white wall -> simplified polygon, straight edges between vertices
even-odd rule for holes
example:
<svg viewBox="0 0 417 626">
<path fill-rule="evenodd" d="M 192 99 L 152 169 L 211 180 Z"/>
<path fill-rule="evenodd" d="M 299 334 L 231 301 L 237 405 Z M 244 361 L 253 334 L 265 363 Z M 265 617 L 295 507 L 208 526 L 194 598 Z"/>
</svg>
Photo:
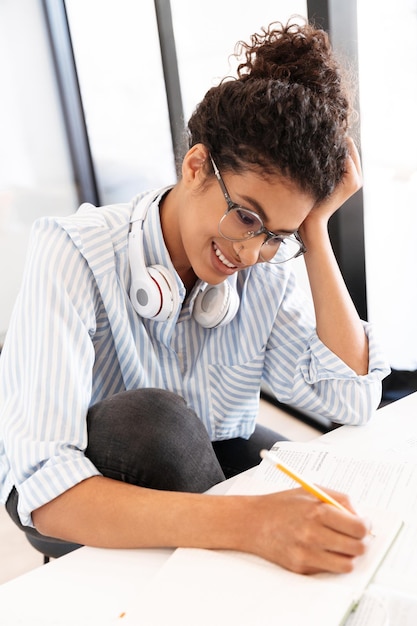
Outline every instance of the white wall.
<svg viewBox="0 0 417 626">
<path fill-rule="evenodd" d="M 74 211 L 77 203 L 63 125 L 42 16 L 40 0 L 0 0 L 0 79 L 1 83 L 0 116 L 0 317 L 0 338 L 7 329 L 13 304 L 19 288 L 31 224 L 37 217 L 47 214 L 63 215 Z"/>
</svg>

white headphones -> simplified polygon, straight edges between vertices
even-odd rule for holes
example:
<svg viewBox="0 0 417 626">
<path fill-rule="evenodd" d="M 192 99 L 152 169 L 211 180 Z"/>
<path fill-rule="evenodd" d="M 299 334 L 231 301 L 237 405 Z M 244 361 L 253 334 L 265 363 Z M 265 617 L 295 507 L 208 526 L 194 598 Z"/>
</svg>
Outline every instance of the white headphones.
<svg viewBox="0 0 417 626">
<path fill-rule="evenodd" d="M 135 310 L 141 317 L 148 318 L 158 321 L 166 321 L 176 313 L 180 301 L 177 283 L 174 276 L 164 267 L 160 265 L 154 265 L 147 267 L 145 263 L 143 247 L 143 228 L 149 206 L 154 201 L 166 191 L 164 190 L 149 199 L 149 195 L 139 199 L 132 214 L 128 247 L 131 276 L 130 299 Z M 196 298 L 193 311 L 193 316 L 200 325 L 206 328 L 213 328 L 229 323 L 235 316 L 240 304 L 239 297 L 235 288 L 227 280 L 217 286 L 205 285 Z"/>
</svg>

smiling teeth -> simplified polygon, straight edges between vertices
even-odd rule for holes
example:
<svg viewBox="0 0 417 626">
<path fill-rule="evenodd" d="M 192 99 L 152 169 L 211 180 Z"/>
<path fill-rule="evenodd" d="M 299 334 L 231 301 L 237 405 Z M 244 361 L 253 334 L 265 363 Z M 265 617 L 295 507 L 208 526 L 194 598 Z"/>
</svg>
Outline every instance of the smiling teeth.
<svg viewBox="0 0 417 626">
<path fill-rule="evenodd" d="M 216 254 L 219 259 L 226 267 L 231 268 L 231 269 L 236 267 L 236 266 L 229 262 L 220 251 L 217 247 L 214 247 L 215 251 Z"/>
</svg>

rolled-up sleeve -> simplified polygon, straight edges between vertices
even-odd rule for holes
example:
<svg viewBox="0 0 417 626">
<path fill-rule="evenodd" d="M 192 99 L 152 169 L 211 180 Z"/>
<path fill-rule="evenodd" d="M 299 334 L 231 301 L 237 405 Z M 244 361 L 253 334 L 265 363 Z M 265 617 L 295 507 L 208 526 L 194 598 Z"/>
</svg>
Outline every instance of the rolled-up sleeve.
<svg viewBox="0 0 417 626">
<path fill-rule="evenodd" d="M 54 221 L 43 218 L 34 226 L 21 290 L 15 306 L 0 362 L 1 398 L 1 421 L 2 426 L 4 490 L 15 485 L 19 493 L 19 514 L 23 525 L 32 525 L 31 514 L 33 510 L 48 502 L 81 481 L 100 472 L 83 454 L 87 444 L 86 416 L 91 397 L 94 349 L 91 337 L 94 333 L 96 288 L 88 266 L 66 233 Z M 5 458 L 8 466 L 4 471 Z"/>
<path fill-rule="evenodd" d="M 380 403 L 382 390 L 382 380 L 389 374 L 390 369 L 371 324 L 362 322 L 368 340 L 369 352 L 368 374 L 359 376 L 336 355 L 324 345 L 316 334 L 314 317 L 310 300 L 292 289 L 290 285 L 275 324 L 267 351 L 265 369 L 265 381 L 278 400 L 308 414 L 342 424 L 361 425 L 367 422 L 372 416 Z"/>
</svg>

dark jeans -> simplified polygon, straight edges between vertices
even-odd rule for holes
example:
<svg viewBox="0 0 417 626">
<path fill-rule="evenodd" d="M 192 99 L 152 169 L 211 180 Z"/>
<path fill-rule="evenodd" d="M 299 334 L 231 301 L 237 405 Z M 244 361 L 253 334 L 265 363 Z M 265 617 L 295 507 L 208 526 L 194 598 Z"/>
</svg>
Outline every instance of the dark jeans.
<svg viewBox="0 0 417 626">
<path fill-rule="evenodd" d="M 249 440 L 239 438 L 211 443 L 205 428 L 193 410 L 187 407 L 182 398 L 168 391 L 157 389 L 140 389 L 121 393 L 102 401 L 91 407 L 87 415 L 88 445 L 85 453 L 104 476 L 132 484 L 155 489 L 202 493 L 214 485 L 259 463 L 259 451 L 263 448 L 270 448 L 281 436 L 273 431 L 259 425 Z M 6 508 L 13 521 L 24 531 L 35 537 L 41 537 L 35 529 L 22 526 L 17 514 L 18 494 L 14 488 L 6 504 Z"/>
</svg>

